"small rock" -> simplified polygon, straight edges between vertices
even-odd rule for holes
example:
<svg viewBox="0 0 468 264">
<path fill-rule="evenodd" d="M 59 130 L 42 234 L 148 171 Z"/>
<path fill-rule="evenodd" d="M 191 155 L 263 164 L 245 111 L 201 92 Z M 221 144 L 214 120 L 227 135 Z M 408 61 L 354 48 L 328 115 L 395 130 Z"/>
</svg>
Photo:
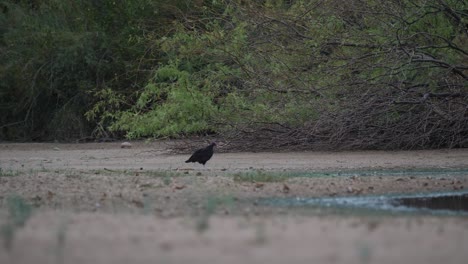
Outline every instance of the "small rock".
<svg viewBox="0 0 468 264">
<path fill-rule="evenodd" d="M 137 187 L 142 188 L 150 188 L 154 185 L 151 183 L 144 183 L 142 184 L 141 184 Z"/>
<path fill-rule="evenodd" d="M 175 185 L 174 188 L 176 190 L 181 190 L 187 187 L 185 186 L 187 185 Z"/>
<path fill-rule="evenodd" d="M 121 148 L 132 148 L 132 144 L 129 142 L 125 142 L 121 143 Z"/>
<path fill-rule="evenodd" d="M 264 185 L 264 183 L 255 183 L 255 188 L 262 188 Z"/>
<path fill-rule="evenodd" d="M 371 222 L 367 223 L 367 227 L 370 232 L 374 231 L 377 227 L 378 227 L 379 223 L 378 221 L 369 221 Z"/>
<path fill-rule="evenodd" d="M 141 208 L 145 207 L 144 206 L 143 202 L 139 200 L 134 199 L 131 201 L 136 207 Z"/>
<path fill-rule="evenodd" d="M 365 189 L 361 188 L 356 190 L 356 194 L 361 194 L 365 191 L 363 190 Z"/>
<path fill-rule="evenodd" d="M 201 172 L 197 172 L 196 175 L 197 176 L 201 176 L 203 174 Z"/>
<path fill-rule="evenodd" d="M 347 192 L 350 193 L 354 192 L 354 191 L 353 187 L 349 186 L 347 188 Z"/>
</svg>

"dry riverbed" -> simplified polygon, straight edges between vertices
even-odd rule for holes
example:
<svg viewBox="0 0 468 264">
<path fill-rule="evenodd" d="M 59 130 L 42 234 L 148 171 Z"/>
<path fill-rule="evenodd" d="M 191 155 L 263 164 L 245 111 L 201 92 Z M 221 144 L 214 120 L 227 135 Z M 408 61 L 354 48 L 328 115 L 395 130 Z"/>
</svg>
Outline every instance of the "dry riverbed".
<svg viewBox="0 0 468 264">
<path fill-rule="evenodd" d="M 317 208 L 266 206 L 258 203 L 260 199 L 277 198 L 357 196 L 468 190 L 468 149 L 416 151 L 302 152 L 282 153 L 216 153 L 206 166 L 184 163 L 189 154 L 172 154 L 170 142 L 132 142 L 133 148 L 123 150 L 118 142 L 84 144 L 0 144 L 0 224 L 4 245 L 0 249 L 0 263 L 275 263 L 465 263 L 468 256 L 468 216 L 438 216 L 425 214 L 345 213 Z M 31 213 L 24 217 L 24 225 L 12 223 L 12 208 L 20 212 L 22 202 L 31 208 Z"/>
</svg>

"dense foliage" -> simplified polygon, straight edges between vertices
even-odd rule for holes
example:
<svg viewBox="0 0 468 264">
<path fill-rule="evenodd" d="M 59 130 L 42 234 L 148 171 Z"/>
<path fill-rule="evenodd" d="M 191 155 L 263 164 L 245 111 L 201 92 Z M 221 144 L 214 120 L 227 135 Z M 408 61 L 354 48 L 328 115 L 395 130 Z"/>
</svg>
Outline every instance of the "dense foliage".
<svg viewBox="0 0 468 264">
<path fill-rule="evenodd" d="M 2 137 L 10 139 L 45 139 L 126 134 L 130 138 L 153 137 L 176 137 L 213 134 L 227 138 L 236 146 L 267 148 L 290 146 L 296 148 L 378 148 L 382 149 L 444 147 L 468 147 L 468 5 L 463 0 L 400 0 L 302 1 L 271 0 L 245 1 L 240 0 L 158 1 L 51 1 L 2 1 L 3 11 L 0 21 L 1 46 L 0 93 Z"/>
<path fill-rule="evenodd" d="M 104 94 L 115 93 L 129 99 L 144 86 L 149 75 L 148 71 L 154 67 L 158 52 L 152 49 L 152 35 L 164 34 L 171 29 L 166 28 L 172 20 L 173 12 L 166 10 L 166 2 L 176 5 L 176 1 L 153 1 L 149 0 L 127 1 L 89 1 L 55 0 L 42 1 L 36 0 L 0 1 L 0 79 L 1 137 L 14 140 L 23 139 L 29 140 L 64 139 L 82 137 L 90 134 L 95 128 L 97 132 L 106 132 L 107 120 L 97 123 L 87 121 L 84 114 L 97 105 Z M 115 103 L 106 106 L 107 113 L 102 113 L 101 119 L 122 107 Z M 158 10 L 165 13 L 156 16 Z"/>
</svg>

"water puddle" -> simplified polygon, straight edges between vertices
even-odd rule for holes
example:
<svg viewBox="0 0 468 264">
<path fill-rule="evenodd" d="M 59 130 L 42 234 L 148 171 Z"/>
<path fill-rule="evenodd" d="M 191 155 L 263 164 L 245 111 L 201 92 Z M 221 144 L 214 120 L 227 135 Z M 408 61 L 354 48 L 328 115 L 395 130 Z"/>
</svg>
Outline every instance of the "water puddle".
<svg viewBox="0 0 468 264">
<path fill-rule="evenodd" d="M 464 175 L 468 175 L 468 168 L 457 168 L 447 169 L 441 168 L 437 169 L 435 168 L 433 169 L 409 169 L 400 170 L 396 169 L 390 170 L 350 170 L 338 171 L 316 172 L 292 172 L 288 173 L 289 177 L 293 176 L 300 177 L 339 177 L 362 176 L 421 176 L 432 177 L 430 176 L 439 177 L 449 176 Z"/>
<path fill-rule="evenodd" d="M 321 208 L 344 209 L 363 209 L 392 212 L 405 212 L 431 214 L 460 215 L 468 215 L 468 191 L 453 192 L 433 193 L 398 195 L 367 196 L 353 197 L 337 197 L 315 198 L 269 198 L 258 201 L 258 203 L 268 206 L 291 207 L 304 207 Z"/>
</svg>

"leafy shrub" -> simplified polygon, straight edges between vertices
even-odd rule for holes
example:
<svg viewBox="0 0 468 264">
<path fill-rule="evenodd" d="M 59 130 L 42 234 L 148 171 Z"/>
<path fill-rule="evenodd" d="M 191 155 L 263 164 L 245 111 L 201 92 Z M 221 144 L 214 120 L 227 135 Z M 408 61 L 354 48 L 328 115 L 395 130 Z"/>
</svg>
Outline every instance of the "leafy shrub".
<svg viewBox="0 0 468 264">
<path fill-rule="evenodd" d="M 466 4 L 461 0 L 381 1 L 236 1 L 171 1 L 167 0 L 109 1 L 96 2 L 50 1 L 39 6 L 32 7 L 21 1 L 4 1 L 9 10 L 1 16 L 1 58 L 4 63 L 0 69 L 0 103 L 6 114 L 1 117 L 3 137 L 50 138 L 87 135 L 92 128 L 95 136 L 125 133 L 129 138 L 150 137 L 177 137 L 215 133 L 231 140 L 234 147 L 255 148 L 291 147 L 309 149 L 322 147 L 333 148 L 414 148 L 467 146 L 466 134 L 468 130 L 466 119 L 468 95 L 466 65 L 468 34 L 466 30 Z"/>
</svg>

